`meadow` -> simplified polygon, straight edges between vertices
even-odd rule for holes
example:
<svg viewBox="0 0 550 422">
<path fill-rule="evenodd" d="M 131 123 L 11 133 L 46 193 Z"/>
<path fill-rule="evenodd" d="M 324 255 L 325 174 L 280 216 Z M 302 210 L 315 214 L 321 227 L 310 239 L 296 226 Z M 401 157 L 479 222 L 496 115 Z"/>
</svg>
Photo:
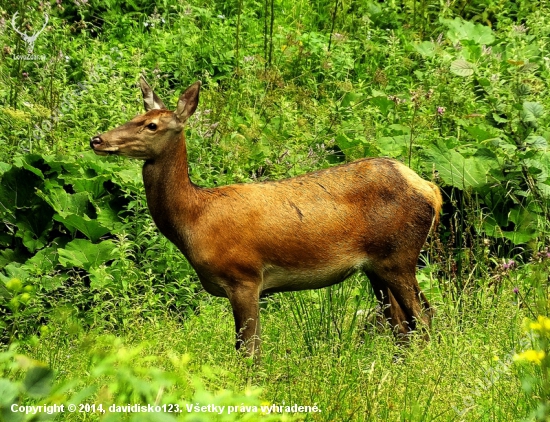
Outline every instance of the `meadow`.
<svg viewBox="0 0 550 422">
<path fill-rule="evenodd" d="M 550 95 L 550 5 L 549 1 L 473 0 L 409 0 L 384 2 L 345 0 L 223 0 L 190 1 L 4 0 L 0 2 L 0 410 L 0 421 L 302 421 L 547 421 L 550 417 L 550 176 Z M 367 278 L 356 274 L 344 283 L 321 290 L 274 294 L 261 301 L 262 359 L 258 365 L 234 351 L 234 320 L 228 300 L 207 295 L 184 256 L 156 229 L 147 208 L 139 162 L 121 157 L 97 157 L 89 148 L 90 137 L 118 126 L 144 110 L 138 80 L 142 74 L 172 110 L 181 92 L 197 79 L 202 81 L 200 105 L 186 127 L 191 181 L 203 187 L 277 180 L 366 157 L 387 156 L 401 161 L 441 188 L 444 204 L 439 229 L 429 236 L 418 262 L 417 279 L 436 312 L 427 342 L 413 334 L 409 346 L 399 346 L 388 328 L 376 323 L 377 303 Z"/>
</svg>

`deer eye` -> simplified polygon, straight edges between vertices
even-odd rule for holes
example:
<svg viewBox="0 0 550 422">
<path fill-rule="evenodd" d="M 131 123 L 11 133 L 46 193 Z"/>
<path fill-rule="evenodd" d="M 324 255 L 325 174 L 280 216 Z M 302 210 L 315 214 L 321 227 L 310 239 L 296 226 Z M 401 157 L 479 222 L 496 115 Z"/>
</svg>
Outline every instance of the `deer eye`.
<svg viewBox="0 0 550 422">
<path fill-rule="evenodd" d="M 147 128 L 154 131 L 155 130 L 157 129 L 157 125 L 155 123 L 151 123 L 147 125 Z"/>
</svg>

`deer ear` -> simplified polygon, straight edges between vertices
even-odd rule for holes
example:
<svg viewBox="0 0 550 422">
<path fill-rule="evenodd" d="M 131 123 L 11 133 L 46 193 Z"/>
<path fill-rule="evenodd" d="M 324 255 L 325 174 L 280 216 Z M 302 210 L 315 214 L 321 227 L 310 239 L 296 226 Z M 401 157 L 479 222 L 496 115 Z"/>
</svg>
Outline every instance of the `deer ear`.
<svg viewBox="0 0 550 422">
<path fill-rule="evenodd" d="M 197 81 L 189 87 L 187 89 L 179 98 L 177 108 L 175 113 L 182 124 L 195 112 L 198 105 L 199 99 L 199 93 L 201 85 L 201 81 Z"/>
<path fill-rule="evenodd" d="M 166 107 L 162 101 L 153 91 L 142 75 L 140 78 L 140 85 L 143 96 L 144 107 L 146 111 L 154 109 L 166 109 Z"/>
</svg>

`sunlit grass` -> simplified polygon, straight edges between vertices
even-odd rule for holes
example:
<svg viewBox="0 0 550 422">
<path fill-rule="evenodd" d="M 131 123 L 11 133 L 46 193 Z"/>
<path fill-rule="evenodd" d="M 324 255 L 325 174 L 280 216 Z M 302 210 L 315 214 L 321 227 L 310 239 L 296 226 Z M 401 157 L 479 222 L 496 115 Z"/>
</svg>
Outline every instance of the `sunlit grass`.
<svg viewBox="0 0 550 422">
<path fill-rule="evenodd" d="M 216 394 L 228 389 L 236 393 L 261 388 L 260 398 L 264 403 L 277 404 L 317 405 L 322 412 L 301 416 L 308 420 L 330 421 L 337 420 L 369 421 L 384 420 L 422 421 L 427 420 L 515 420 L 528 412 L 528 405 L 512 359 L 523 337 L 522 320 L 526 313 L 518 304 L 509 279 L 499 293 L 489 289 L 464 299 L 460 309 L 451 300 L 433 303 L 437 310 L 429 343 L 414 337 L 408 347 L 397 347 L 390 332 L 377 330 L 356 318 L 354 327 L 348 327 L 351 335 L 342 340 L 335 328 L 323 332 L 313 350 L 303 332 L 305 326 L 297 324 L 292 312 L 303 299 L 312 305 L 307 316 L 309 325 L 324 320 L 319 310 L 327 295 L 326 291 L 280 294 L 269 299 L 261 314 L 263 325 L 263 354 L 261 364 L 256 366 L 235 352 L 232 315 L 227 301 L 201 294 L 200 305 L 195 314 L 183 322 L 168 313 L 153 319 L 139 320 L 112 334 L 99 327 L 89 330 L 77 328 L 66 320 L 56 320 L 49 325 L 49 334 L 24 349 L 25 353 L 52 366 L 58 382 L 74 379 L 79 380 L 82 387 L 87 385 L 86 374 L 93 373 L 99 349 L 107 354 L 116 352 L 116 348 L 138 349 L 136 359 L 137 365 L 169 372 L 173 370 L 173 355 L 185 356 L 184 377 L 169 388 L 170 394 L 182 401 L 191 401 L 197 388 Z M 349 303 L 329 317 L 350 323 L 354 306 Z M 354 278 L 333 291 L 333 300 L 340 300 L 338 296 L 359 279 Z M 114 376 L 106 374 L 101 380 L 107 389 Z M 368 298 L 361 303 L 367 306 L 373 302 Z M 200 388 L 193 382 L 200 378 Z"/>
</svg>

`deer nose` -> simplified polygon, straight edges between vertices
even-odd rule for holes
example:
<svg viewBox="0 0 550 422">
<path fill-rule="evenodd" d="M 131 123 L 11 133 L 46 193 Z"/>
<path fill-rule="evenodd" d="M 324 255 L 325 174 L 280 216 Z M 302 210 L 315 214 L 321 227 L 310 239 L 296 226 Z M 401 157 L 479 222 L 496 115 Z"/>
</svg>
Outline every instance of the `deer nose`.
<svg viewBox="0 0 550 422">
<path fill-rule="evenodd" d="M 95 147 L 101 145 L 103 142 L 99 135 L 94 137 L 92 137 L 90 141 L 90 147 L 93 149 L 95 149 Z"/>
</svg>

